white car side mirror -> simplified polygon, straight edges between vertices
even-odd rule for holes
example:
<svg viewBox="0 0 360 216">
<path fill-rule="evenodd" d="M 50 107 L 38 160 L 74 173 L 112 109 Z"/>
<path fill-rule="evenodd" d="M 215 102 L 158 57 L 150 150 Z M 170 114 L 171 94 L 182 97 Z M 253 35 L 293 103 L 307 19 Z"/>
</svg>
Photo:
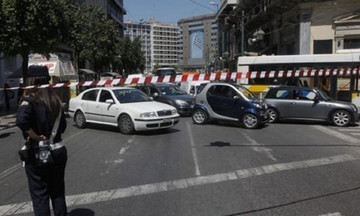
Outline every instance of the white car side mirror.
<svg viewBox="0 0 360 216">
<path fill-rule="evenodd" d="M 104 102 L 111 104 L 114 104 L 114 100 L 112 99 L 108 99 Z"/>
</svg>

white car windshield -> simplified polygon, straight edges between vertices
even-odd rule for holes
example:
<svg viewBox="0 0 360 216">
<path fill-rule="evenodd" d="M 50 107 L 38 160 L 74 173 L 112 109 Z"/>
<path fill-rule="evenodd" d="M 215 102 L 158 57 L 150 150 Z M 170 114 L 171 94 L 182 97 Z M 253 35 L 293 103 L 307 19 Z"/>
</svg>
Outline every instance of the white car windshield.
<svg viewBox="0 0 360 216">
<path fill-rule="evenodd" d="M 246 88 L 240 85 L 234 85 L 244 96 L 251 100 L 259 99 L 255 96 L 255 95 Z"/>
<path fill-rule="evenodd" d="M 151 100 L 146 94 L 139 90 L 135 89 L 118 89 L 113 91 L 117 99 L 120 103 L 129 103 L 142 102 L 151 101 Z"/>
</svg>

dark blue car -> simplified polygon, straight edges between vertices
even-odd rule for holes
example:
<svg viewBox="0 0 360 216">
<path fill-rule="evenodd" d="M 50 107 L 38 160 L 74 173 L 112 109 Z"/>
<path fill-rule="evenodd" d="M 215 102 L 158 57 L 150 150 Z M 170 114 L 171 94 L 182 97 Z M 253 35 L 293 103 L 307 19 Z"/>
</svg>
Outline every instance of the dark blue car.
<svg viewBox="0 0 360 216">
<path fill-rule="evenodd" d="M 226 83 L 207 83 L 196 96 L 196 104 L 192 116 L 194 123 L 199 124 L 204 124 L 211 120 L 221 120 L 237 122 L 241 123 L 246 128 L 251 128 L 249 129 L 257 128 L 268 121 L 267 106 L 263 103 L 247 89 L 241 85 Z"/>
<path fill-rule="evenodd" d="M 173 106 L 177 108 L 178 113 L 182 116 L 190 116 L 193 110 L 193 108 L 195 103 L 195 99 L 193 95 L 188 94 L 184 91 L 177 85 L 168 83 L 152 83 L 154 84 L 140 85 L 135 88 L 137 88 L 141 90 L 156 101 L 168 104 Z"/>
</svg>

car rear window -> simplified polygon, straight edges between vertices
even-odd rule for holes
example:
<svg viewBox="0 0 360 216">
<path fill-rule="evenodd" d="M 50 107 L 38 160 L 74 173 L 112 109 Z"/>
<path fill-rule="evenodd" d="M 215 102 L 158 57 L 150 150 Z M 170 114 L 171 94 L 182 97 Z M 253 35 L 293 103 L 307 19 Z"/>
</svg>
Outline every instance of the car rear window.
<svg viewBox="0 0 360 216">
<path fill-rule="evenodd" d="M 173 69 L 159 69 L 156 71 L 156 75 L 159 76 L 174 75 L 176 75 L 176 71 Z"/>
<path fill-rule="evenodd" d="M 95 101 L 96 101 L 99 90 L 91 90 L 91 91 L 84 93 L 83 97 L 82 95 L 82 100 Z"/>
<path fill-rule="evenodd" d="M 289 94 L 290 96 L 290 91 L 288 90 L 278 90 L 275 95 L 275 98 L 288 98 Z"/>
<path fill-rule="evenodd" d="M 269 91 L 265 98 L 283 99 L 287 99 L 291 98 L 291 90 L 285 89 L 274 89 Z"/>
</svg>

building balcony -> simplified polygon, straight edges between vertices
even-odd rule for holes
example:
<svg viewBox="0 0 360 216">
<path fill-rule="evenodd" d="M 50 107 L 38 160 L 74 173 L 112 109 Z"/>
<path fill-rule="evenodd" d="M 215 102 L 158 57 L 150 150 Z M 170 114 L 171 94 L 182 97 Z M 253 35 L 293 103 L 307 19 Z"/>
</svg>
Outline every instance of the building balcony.
<svg viewBox="0 0 360 216">
<path fill-rule="evenodd" d="M 247 0 L 242 0 L 239 4 L 234 13 L 236 17 L 240 20 L 242 9 L 245 13 L 245 26 L 248 27 L 254 26 L 254 28 L 262 24 L 267 23 L 269 19 L 272 19 L 280 14 L 282 14 L 299 5 L 303 3 L 312 2 L 316 2 L 333 1 L 331 0 L 305 0 L 301 1 L 295 0 L 265 0 L 261 1 Z"/>
</svg>

